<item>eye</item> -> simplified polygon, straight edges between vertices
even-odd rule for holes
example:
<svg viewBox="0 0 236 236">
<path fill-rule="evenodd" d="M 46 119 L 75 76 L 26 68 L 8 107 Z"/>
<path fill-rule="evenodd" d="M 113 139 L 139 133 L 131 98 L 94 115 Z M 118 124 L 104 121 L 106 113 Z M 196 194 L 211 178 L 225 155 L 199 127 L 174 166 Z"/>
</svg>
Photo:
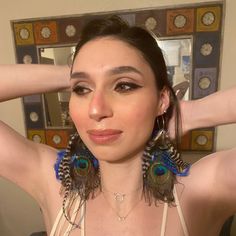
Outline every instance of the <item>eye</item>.
<svg viewBox="0 0 236 236">
<path fill-rule="evenodd" d="M 141 88 L 141 86 L 131 82 L 120 82 L 115 86 L 115 90 L 118 92 L 122 93 L 129 92 L 135 90 L 139 88 Z"/>
<path fill-rule="evenodd" d="M 78 85 L 76 86 L 72 89 L 73 92 L 80 96 L 82 96 L 87 94 L 92 91 L 91 90 L 91 89 L 88 88 L 84 86 Z"/>
</svg>

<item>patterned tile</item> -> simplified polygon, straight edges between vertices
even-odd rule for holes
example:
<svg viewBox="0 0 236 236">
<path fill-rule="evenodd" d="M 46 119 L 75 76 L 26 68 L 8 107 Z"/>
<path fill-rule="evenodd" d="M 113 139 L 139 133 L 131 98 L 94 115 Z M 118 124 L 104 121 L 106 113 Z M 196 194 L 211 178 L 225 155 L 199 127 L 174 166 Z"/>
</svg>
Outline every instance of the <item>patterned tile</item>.
<svg viewBox="0 0 236 236">
<path fill-rule="evenodd" d="M 28 130 L 28 134 L 27 132 L 28 139 L 29 139 L 37 143 L 44 143 L 45 145 L 46 141 L 45 134 L 45 130 Z"/>
<path fill-rule="evenodd" d="M 204 97 L 216 91 L 217 89 L 217 68 L 196 68 L 195 70 L 193 82 L 193 98 L 196 99 Z"/>
<path fill-rule="evenodd" d="M 200 33 L 196 34 L 195 39 L 195 43 L 193 47 L 194 56 L 193 60 L 196 67 L 218 67 L 219 63 L 220 51 L 220 36 L 218 32 L 210 32 L 206 33 Z"/>
<path fill-rule="evenodd" d="M 58 32 L 60 43 L 77 43 L 79 39 L 81 32 L 81 27 L 80 18 L 64 18 L 66 19 L 62 19 L 58 20 Z"/>
<path fill-rule="evenodd" d="M 30 129 L 44 129 L 44 118 L 42 105 L 39 103 L 35 104 L 26 104 L 24 105 L 25 117 L 26 124 L 29 130 Z"/>
<path fill-rule="evenodd" d="M 46 143 L 51 146 L 57 148 L 66 148 L 69 139 L 69 135 L 67 130 L 46 130 Z"/>
<path fill-rule="evenodd" d="M 58 42 L 57 28 L 57 24 L 56 21 L 39 21 L 33 23 L 34 32 L 35 40 L 36 44 L 54 44 Z"/>
<path fill-rule="evenodd" d="M 33 29 L 32 23 L 13 23 L 14 36 L 15 36 L 16 45 L 30 45 L 34 44 L 34 40 Z"/>
<path fill-rule="evenodd" d="M 191 146 L 192 150 L 198 151 L 202 150 L 207 151 L 212 151 L 213 147 L 213 131 L 211 130 L 196 130 L 192 131 L 192 139 Z"/>
<path fill-rule="evenodd" d="M 203 31 L 218 31 L 220 27 L 221 21 L 221 17 L 222 13 L 221 12 L 222 10 L 220 6 L 215 6 L 213 7 L 207 7 L 199 8 L 198 7 L 197 12 L 196 31 L 200 32 Z"/>
<path fill-rule="evenodd" d="M 140 26 L 148 30 L 153 32 L 156 36 L 162 36 L 162 37 L 166 35 L 166 10 L 149 10 L 145 11 L 141 11 L 136 13 L 136 25 Z"/>
<path fill-rule="evenodd" d="M 193 32 L 194 30 L 194 9 L 177 9 L 173 10 L 167 10 L 167 35 L 185 34 L 189 34 Z"/>
<path fill-rule="evenodd" d="M 22 64 L 37 64 L 38 62 L 37 51 L 36 46 L 19 46 L 16 48 L 17 62 L 17 63 Z"/>
</svg>

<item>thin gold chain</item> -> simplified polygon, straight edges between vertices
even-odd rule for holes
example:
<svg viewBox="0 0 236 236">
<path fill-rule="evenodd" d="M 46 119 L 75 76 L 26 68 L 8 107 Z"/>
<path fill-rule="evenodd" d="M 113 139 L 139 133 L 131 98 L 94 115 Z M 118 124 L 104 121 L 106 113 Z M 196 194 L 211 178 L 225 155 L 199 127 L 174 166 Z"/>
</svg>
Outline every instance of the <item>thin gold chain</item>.
<svg viewBox="0 0 236 236">
<path fill-rule="evenodd" d="M 136 189 L 127 193 L 123 193 L 115 192 L 110 191 L 103 186 L 101 190 L 101 191 L 104 195 L 104 192 L 107 192 L 112 194 L 117 202 L 123 202 L 126 196 L 127 196 L 139 190 L 144 186 L 141 185 Z"/>
<path fill-rule="evenodd" d="M 126 214 L 122 216 L 118 213 L 114 207 L 113 207 L 105 196 L 104 192 L 102 192 L 103 194 L 103 196 L 108 205 L 113 211 L 116 215 L 119 221 L 122 222 L 126 220 L 126 219 L 138 204 L 141 200 L 142 198 L 141 196 L 138 200 L 137 202 L 136 200 L 136 202 Z"/>
</svg>

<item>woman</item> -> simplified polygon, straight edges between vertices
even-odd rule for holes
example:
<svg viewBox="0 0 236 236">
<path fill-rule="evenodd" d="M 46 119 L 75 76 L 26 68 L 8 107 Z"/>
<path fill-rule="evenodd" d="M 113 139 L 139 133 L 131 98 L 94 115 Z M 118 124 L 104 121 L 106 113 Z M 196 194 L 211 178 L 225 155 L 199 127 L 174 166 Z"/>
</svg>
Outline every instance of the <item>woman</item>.
<svg viewBox="0 0 236 236">
<path fill-rule="evenodd" d="M 67 69 L 48 66 L 15 66 L 13 71 L 9 66 L 1 66 L 1 77 L 0 95 L 2 101 L 19 96 L 42 92 L 71 88 L 70 113 L 78 133 L 72 136 L 66 151 L 59 153 L 57 159 L 57 151 L 44 145 L 34 143 L 22 137 L 3 123 L 0 123 L 0 163 L 0 174 L 18 185 L 35 198 L 42 210 L 48 235 L 130 235 L 217 235 L 226 219 L 236 212 L 236 182 L 233 177 L 236 173 L 235 149 L 212 154 L 193 165 L 189 171 L 189 165 L 181 160 L 175 148 L 179 144 L 169 139 L 179 135 L 179 109 L 177 101 L 167 79 L 165 65 L 161 52 L 152 36 L 142 29 L 128 26 L 117 17 L 108 19 L 94 21 L 85 28 L 77 48 L 69 80 L 69 73 Z M 203 99 L 180 104 L 183 133 L 196 128 L 236 122 L 236 114 L 234 110 L 236 102 L 235 89 L 220 92 Z M 169 136 L 166 134 L 169 122 Z M 60 195 L 61 183 L 63 187 Z"/>
</svg>

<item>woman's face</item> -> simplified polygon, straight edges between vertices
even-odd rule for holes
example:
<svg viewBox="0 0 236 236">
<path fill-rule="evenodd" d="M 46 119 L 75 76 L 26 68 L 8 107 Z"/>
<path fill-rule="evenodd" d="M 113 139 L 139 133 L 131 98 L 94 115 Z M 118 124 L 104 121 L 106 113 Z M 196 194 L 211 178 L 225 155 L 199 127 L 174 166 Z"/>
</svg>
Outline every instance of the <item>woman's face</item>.
<svg viewBox="0 0 236 236">
<path fill-rule="evenodd" d="M 156 117 L 164 111 L 165 100 L 167 95 L 157 92 L 154 75 L 150 67 L 139 51 L 121 40 L 109 37 L 92 40 L 85 44 L 80 50 L 76 57 L 73 67 L 71 79 L 72 94 L 70 102 L 70 114 L 80 136 L 85 144 L 94 155 L 100 160 L 114 162 L 120 161 L 137 156 L 142 154 L 145 145 L 151 135 Z"/>
</svg>

